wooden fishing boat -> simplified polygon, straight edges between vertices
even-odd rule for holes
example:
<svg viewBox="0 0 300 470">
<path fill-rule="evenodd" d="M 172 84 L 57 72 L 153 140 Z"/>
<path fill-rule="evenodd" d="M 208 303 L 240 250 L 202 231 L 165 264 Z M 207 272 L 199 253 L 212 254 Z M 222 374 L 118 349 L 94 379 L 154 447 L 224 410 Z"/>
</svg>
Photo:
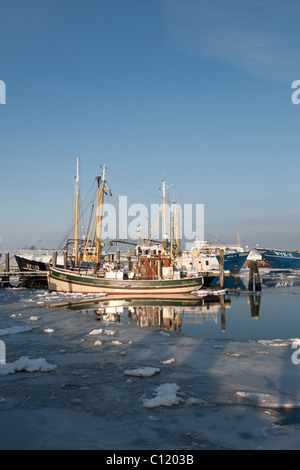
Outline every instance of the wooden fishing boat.
<svg viewBox="0 0 300 470">
<path fill-rule="evenodd" d="M 102 293 L 126 296 L 137 296 L 150 294 L 156 296 L 167 294 L 189 293 L 199 290 L 205 283 L 205 275 L 194 277 L 190 277 L 179 279 L 174 278 L 168 279 L 163 279 L 159 278 L 153 279 L 127 279 L 99 277 L 96 275 L 82 273 L 58 268 L 50 267 L 48 274 L 48 285 L 49 291 L 67 292 L 74 293 Z"/>
<path fill-rule="evenodd" d="M 102 217 L 104 194 L 110 189 L 106 187 L 105 172 L 105 164 L 102 171 L 102 176 L 97 178 L 98 186 L 98 196 L 96 225 L 95 261 L 92 270 L 83 270 L 76 266 L 68 269 L 61 269 L 54 266 L 49 266 L 48 275 L 48 285 L 49 291 L 76 293 L 102 293 L 126 296 L 137 296 L 150 295 L 157 296 L 171 294 L 190 293 L 210 284 L 216 273 L 212 276 L 206 272 L 200 275 L 183 276 L 182 272 L 177 270 L 172 263 L 172 255 L 158 246 L 153 249 L 149 249 L 147 254 L 139 254 L 136 265 L 129 269 L 120 268 L 119 263 L 110 264 L 104 263 L 101 254 L 102 247 L 101 234 Z M 75 243 L 78 236 L 77 226 L 78 222 L 78 203 L 78 186 L 76 186 L 75 196 Z M 79 179 L 77 173 L 76 185 Z"/>
</svg>

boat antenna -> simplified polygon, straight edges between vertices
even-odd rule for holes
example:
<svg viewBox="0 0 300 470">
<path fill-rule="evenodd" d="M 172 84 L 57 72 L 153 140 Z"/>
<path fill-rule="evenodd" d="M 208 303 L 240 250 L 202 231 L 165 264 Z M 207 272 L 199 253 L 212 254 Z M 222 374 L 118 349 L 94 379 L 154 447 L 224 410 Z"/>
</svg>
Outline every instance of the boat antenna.
<svg viewBox="0 0 300 470">
<path fill-rule="evenodd" d="M 106 180 L 105 179 L 105 174 L 106 164 L 104 164 L 102 168 L 102 176 L 96 177 L 98 185 L 98 200 L 97 207 L 96 212 L 97 210 L 96 229 L 96 266 L 100 266 L 100 258 L 102 246 L 101 239 L 102 224 L 103 212 L 103 207 L 104 195 L 105 191 L 110 189 L 105 187 Z M 101 164 L 99 167 L 101 168 Z"/>
</svg>

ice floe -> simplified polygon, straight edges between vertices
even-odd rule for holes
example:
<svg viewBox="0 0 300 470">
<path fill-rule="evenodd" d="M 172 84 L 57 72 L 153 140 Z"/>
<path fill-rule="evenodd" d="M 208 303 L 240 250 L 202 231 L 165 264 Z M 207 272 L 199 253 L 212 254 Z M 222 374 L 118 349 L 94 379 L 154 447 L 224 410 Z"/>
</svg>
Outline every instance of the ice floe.
<svg viewBox="0 0 300 470">
<path fill-rule="evenodd" d="M 90 333 L 89 331 L 89 335 L 95 335 L 102 334 L 103 330 L 101 329 L 96 329 L 92 330 Z"/>
<path fill-rule="evenodd" d="M 147 408 L 153 408 L 161 406 L 166 406 L 168 407 L 179 404 L 179 397 L 177 396 L 177 392 L 179 389 L 178 385 L 174 383 L 165 383 L 156 388 L 155 391 L 156 396 L 151 399 L 143 399 L 143 406 Z"/>
<path fill-rule="evenodd" d="M 141 367 L 139 368 L 138 368 L 130 370 L 126 370 L 124 371 L 124 375 L 127 375 L 141 377 L 148 377 L 152 376 L 157 373 L 161 371 L 160 370 L 159 368 L 149 367 Z"/>
<path fill-rule="evenodd" d="M 161 362 L 163 363 L 161 364 L 168 365 L 166 364 L 170 364 L 176 361 L 175 360 L 174 358 L 171 358 L 166 360 Z"/>
<path fill-rule="evenodd" d="M 22 356 L 21 358 L 12 363 L 0 364 L 0 375 L 12 374 L 16 372 L 20 372 L 24 371 L 29 372 L 33 372 L 37 371 L 44 372 L 50 372 L 56 369 L 57 365 L 47 363 L 44 358 L 32 359 L 26 356 Z"/>
<path fill-rule="evenodd" d="M 13 334 L 25 332 L 33 330 L 31 326 L 11 326 L 13 327 L 3 328 L 5 329 L 0 329 L 0 336 L 8 335 Z"/>
<path fill-rule="evenodd" d="M 45 333 L 52 334 L 55 330 L 51 328 L 48 328 L 43 330 Z"/>
</svg>

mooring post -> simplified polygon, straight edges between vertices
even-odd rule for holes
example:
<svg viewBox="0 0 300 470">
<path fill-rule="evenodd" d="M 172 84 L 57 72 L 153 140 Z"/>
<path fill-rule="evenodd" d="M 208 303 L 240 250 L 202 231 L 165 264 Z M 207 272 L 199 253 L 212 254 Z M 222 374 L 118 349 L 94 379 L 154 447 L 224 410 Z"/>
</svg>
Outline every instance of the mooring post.
<svg viewBox="0 0 300 470">
<path fill-rule="evenodd" d="M 68 258 L 67 251 L 64 251 L 64 255 L 63 253 L 64 257 L 64 269 L 67 269 L 67 262 Z"/>
<path fill-rule="evenodd" d="M 219 270 L 220 270 L 220 286 L 223 290 L 224 286 L 224 250 L 222 249 L 220 249 Z"/>
<path fill-rule="evenodd" d="M 250 261 L 249 264 L 249 282 L 248 289 L 249 291 L 253 291 L 254 272 L 254 261 Z"/>
<path fill-rule="evenodd" d="M 9 255 L 9 254 L 7 251 L 5 254 L 5 272 L 9 272 L 10 270 Z"/>
<path fill-rule="evenodd" d="M 259 272 L 258 265 L 256 261 L 255 262 L 254 267 L 255 283 L 255 290 L 257 291 L 261 291 L 261 284 Z"/>
<path fill-rule="evenodd" d="M 55 251 L 53 252 L 52 261 L 52 266 L 55 267 L 57 263 L 57 251 Z"/>
<path fill-rule="evenodd" d="M 2 287 L 11 287 L 10 281 L 10 277 L 8 273 L 9 273 L 10 269 L 9 257 L 9 253 L 7 251 L 5 254 L 5 273 L 6 271 L 7 275 L 3 276 L 2 281 Z"/>
</svg>

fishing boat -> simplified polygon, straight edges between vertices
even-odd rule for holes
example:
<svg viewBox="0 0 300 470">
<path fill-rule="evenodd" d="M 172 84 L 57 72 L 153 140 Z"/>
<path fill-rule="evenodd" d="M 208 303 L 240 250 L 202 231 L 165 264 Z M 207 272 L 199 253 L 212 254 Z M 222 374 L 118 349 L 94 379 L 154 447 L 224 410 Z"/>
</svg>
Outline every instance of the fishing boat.
<svg viewBox="0 0 300 470">
<path fill-rule="evenodd" d="M 250 251 L 245 251 L 241 246 L 230 246 L 214 245 L 205 241 L 194 240 L 196 241 L 190 251 L 181 251 L 179 255 L 175 258 L 176 264 L 189 272 L 197 272 L 219 270 L 220 268 L 220 251 L 223 250 L 224 254 L 224 270 L 229 272 L 231 274 L 238 274 L 246 261 Z"/>
<path fill-rule="evenodd" d="M 88 274 L 61 269 L 50 266 L 48 274 L 48 288 L 50 292 L 56 291 L 59 292 L 82 293 L 102 293 L 126 296 L 152 295 L 157 296 L 163 294 L 167 294 L 190 293 L 198 290 L 205 285 L 204 279 L 204 275 L 179 279 L 174 278 L 168 279 L 161 279 L 157 277 L 156 279 L 125 279 L 124 274 L 116 272 L 114 279 L 109 276 L 99 277 L 95 274 Z"/>
<path fill-rule="evenodd" d="M 28 252 L 19 252 L 14 255 L 19 270 L 23 272 L 38 271 L 46 272 L 47 266 L 51 263 L 52 259 L 52 254 L 41 252 L 30 251 Z M 63 262 L 60 266 L 63 267 Z"/>
<path fill-rule="evenodd" d="M 281 270 L 286 269 L 288 270 L 293 269 L 300 269 L 300 250 L 287 250 L 267 249 L 256 247 L 255 250 L 260 253 L 263 259 L 266 261 L 270 268 L 275 269 Z"/>
<path fill-rule="evenodd" d="M 16 253 L 14 256 L 18 267 L 21 272 L 39 271 L 46 272 L 48 268 L 53 262 L 53 251 L 47 250 L 24 250 Z M 87 240 L 79 240 L 78 249 L 82 255 L 80 260 L 82 267 L 90 266 L 93 264 L 94 256 L 93 251 L 89 251 Z M 65 252 L 66 254 L 66 262 L 67 266 L 72 266 L 75 262 L 74 248 L 71 247 L 72 240 L 68 240 Z M 63 268 L 65 264 L 65 258 L 64 251 L 57 252 L 55 265 L 58 267 Z"/>
<path fill-rule="evenodd" d="M 106 184 L 105 175 L 105 164 L 102 169 L 102 176 L 96 178 L 98 185 L 98 200 L 95 215 L 95 231 L 96 235 L 95 246 L 95 259 L 92 269 L 81 269 L 78 263 L 79 259 L 77 254 L 78 243 L 76 243 L 78 226 L 78 175 L 76 179 L 75 202 L 75 266 L 67 269 L 63 269 L 53 266 L 49 266 L 48 275 L 48 287 L 50 292 L 89 293 L 102 293 L 126 296 L 141 296 L 148 295 L 155 296 L 185 293 L 190 293 L 198 290 L 202 287 L 209 285 L 214 275 L 207 272 L 197 275 L 193 274 L 188 277 L 174 266 L 172 254 L 166 251 L 160 251 L 158 247 L 156 251 L 148 247 L 148 253 L 140 253 L 135 266 L 124 268 L 118 263 L 104 262 L 101 235 L 104 194 L 109 191 Z"/>
</svg>

